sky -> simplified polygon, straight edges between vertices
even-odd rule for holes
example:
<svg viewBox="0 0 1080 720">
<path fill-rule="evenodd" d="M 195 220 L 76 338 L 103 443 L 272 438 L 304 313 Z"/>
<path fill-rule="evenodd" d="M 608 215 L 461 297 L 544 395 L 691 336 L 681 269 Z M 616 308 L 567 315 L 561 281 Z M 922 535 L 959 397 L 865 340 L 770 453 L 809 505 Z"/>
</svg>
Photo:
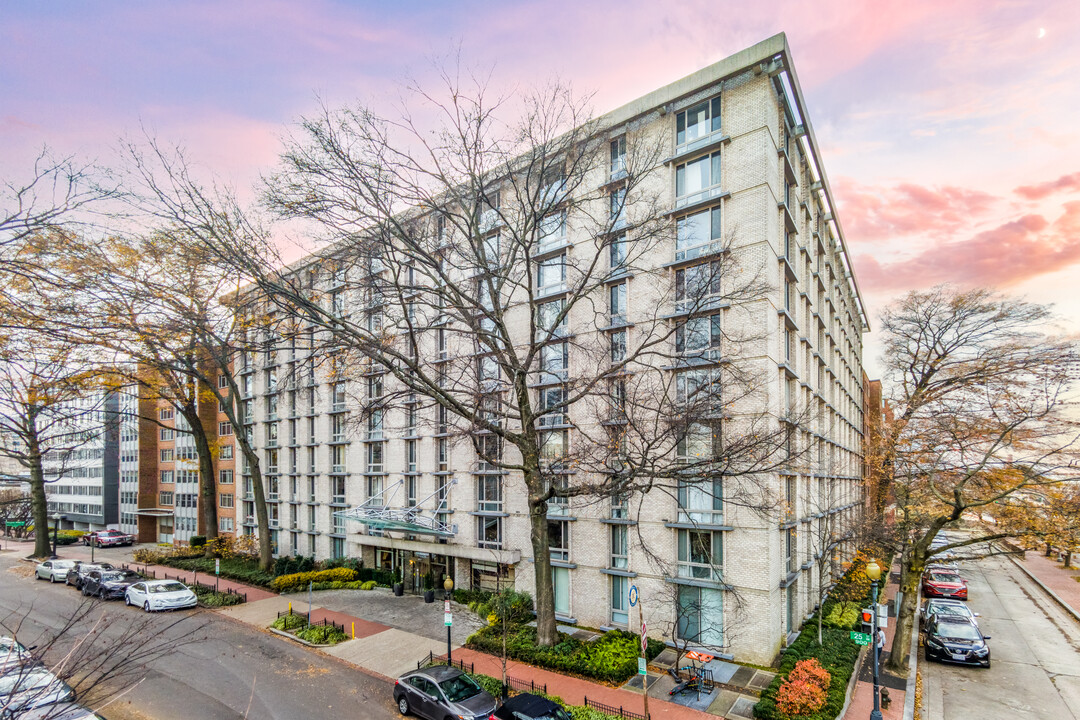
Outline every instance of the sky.
<svg viewBox="0 0 1080 720">
<path fill-rule="evenodd" d="M 119 138 L 149 135 L 185 147 L 190 159 L 231 185 L 249 187 L 274 166 L 283 138 L 302 115 L 358 101 L 388 108 L 408 80 L 431 85 L 438 61 L 459 52 L 465 65 L 490 71 L 492 89 L 506 95 L 557 78 L 592 96 L 596 113 L 606 112 L 781 31 L 786 33 L 873 329 L 880 309 L 905 292 L 949 281 L 964 287 L 988 286 L 1055 306 L 1067 331 L 1080 331 L 1080 1 L 912 0 L 759 2 L 622 0 L 618 2 L 492 1 L 387 3 L 342 0 L 120 1 L 6 2 L 0 12 L 0 180 L 16 182 L 29 173 L 35 155 L 46 145 L 54 152 L 110 164 Z M 877 365 L 875 336 L 870 334 L 866 362 L 872 377 Z"/>
</svg>

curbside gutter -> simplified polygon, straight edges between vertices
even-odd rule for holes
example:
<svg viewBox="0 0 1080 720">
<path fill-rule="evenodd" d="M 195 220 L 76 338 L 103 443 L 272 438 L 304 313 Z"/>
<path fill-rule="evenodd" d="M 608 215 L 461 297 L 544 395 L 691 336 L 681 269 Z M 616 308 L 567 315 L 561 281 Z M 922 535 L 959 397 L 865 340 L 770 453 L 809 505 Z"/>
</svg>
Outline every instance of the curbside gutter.
<svg viewBox="0 0 1080 720">
<path fill-rule="evenodd" d="M 1029 578 L 1043 591 L 1076 621 L 1080 622 L 1080 613 L 1066 602 L 1056 593 L 1044 584 L 1030 571 L 1021 563 L 1013 557 L 1008 558 Z"/>
</svg>

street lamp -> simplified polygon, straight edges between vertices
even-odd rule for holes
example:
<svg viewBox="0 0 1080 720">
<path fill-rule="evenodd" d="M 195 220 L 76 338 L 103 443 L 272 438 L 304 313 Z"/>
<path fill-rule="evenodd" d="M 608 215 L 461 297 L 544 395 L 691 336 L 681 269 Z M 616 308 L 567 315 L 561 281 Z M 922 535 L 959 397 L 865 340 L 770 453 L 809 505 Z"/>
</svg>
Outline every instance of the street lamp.
<svg viewBox="0 0 1080 720">
<path fill-rule="evenodd" d="M 881 576 L 881 567 L 872 559 L 867 565 L 865 569 L 866 574 L 872 582 L 872 609 L 873 625 L 872 629 L 873 663 L 873 709 L 870 716 L 870 720 L 884 720 L 880 709 L 879 692 L 879 649 L 877 640 L 878 626 L 878 581 Z"/>
<path fill-rule="evenodd" d="M 452 665 L 451 628 L 452 630 L 450 611 L 451 594 L 454 584 L 451 578 L 447 575 L 443 584 L 445 592 L 445 608 L 447 616 L 446 620 L 447 636 L 447 657 L 448 665 Z"/>
<path fill-rule="evenodd" d="M 53 544 L 51 559 L 57 559 L 58 529 L 59 523 L 63 516 L 57 512 L 52 515 L 52 520 L 54 521 Z"/>
</svg>

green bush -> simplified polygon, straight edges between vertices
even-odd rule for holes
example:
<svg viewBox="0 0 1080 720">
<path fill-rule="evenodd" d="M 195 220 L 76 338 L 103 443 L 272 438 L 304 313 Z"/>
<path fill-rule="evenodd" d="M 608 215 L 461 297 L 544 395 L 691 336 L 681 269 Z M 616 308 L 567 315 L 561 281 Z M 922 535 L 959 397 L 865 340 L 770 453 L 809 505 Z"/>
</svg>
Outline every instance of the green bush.
<svg viewBox="0 0 1080 720">
<path fill-rule="evenodd" d="M 353 569 L 341 567 L 331 569 L 285 575 L 274 578 L 270 584 L 271 588 L 279 592 L 286 592 L 294 590 L 300 590 L 306 588 L 309 582 L 332 582 L 336 581 L 349 582 L 355 580 L 357 574 Z"/>
<path fill-rule="evenodd" d="M 358 579 L 365 581 L 374 581 L 377 585 L 385 587 L 391 587 L 395 581 L 395 577 L 393 572 L 387 570 L 367 568 L 361 568 L 358 572 Z"/>
<path fill-rule="evenodd" d="M 278 618 L 272 623 L 271 627 L 278 630 L 286 631 L 293 630 L 307 626 L 307 618 L 305 615 L 293 614 L 291 613 Z"/>
<path fill-rule="evenodd" d="M 192 548 L 201 548 L 206 545 L 208 539 L 204 536 L 198 535 L 192 535 L 189 540 L 189 546 Z"/>
<path fill-rule="evenodd" d="M 374 589 L 377 584 L 375 580 L 369 580 L 360 584 L 360 589 L 369 591 Z"/>
<path fill-rule="evenodd" d="M 245 600 L 239 595 L 234 593 L 218 592 L 200 585 L 195 585 L 193 589 L 198 599 L 199 604 L 204 607 L 226 607 L 241 604 Z"/>
<path fill-rule="evenodd" d="M 452 592 L 452 597 L 454 601 L 460 604 L 469 606 L 473 609 L 473 603 L 488 602 L 495 593 L 488 591 L 476 589 L 469 589 L 455 588 Z"/>
<path fill-rule="evenodd" d="M 854 628 L 859 616 L 861 608 L 861 604 L 853 601 L 839 601 L 832 605 L 831 609 L 824 615 L 822 621 L 824 625 L 831 627 L 850 630 Z"/>
<path fill-rule="evenodd" d="M 295 572 L 310 572 L 315 570 L 315 565 L 314 558 L 309 556 L 304 556 L 299 559 Z"/>
<path fill-rule="evenodd" d="M 527 663 L 610 682 L 622 683 L 636 673 L 640 639 L 638 635 L 618 630 L 610 631 L 594 642 L 583 642 L 560 632 L 559 642 L 551 648 L 536 646 L 536 628 L 524 625 L 515 625 L 507 629 L 506 653 L 508 657 Z M 468 638 L 467 646 L 490 654 L 502 654 L 502 628 L 497 624 L 481 629 Z M 663 643 L 650 641 L 648 645 L 649 658 L 655 657 L 664 647 Z"/>
<path fill-rule="evenodd" d="M 363 562 L 357 558 L 341 557 L 325 560 L 320 564 L 319 569 L 326 570 L 340 568 L 345 568 L 358 573 L 363 569 Z"/>
<path fill-rule="evenodd" d="M 297 637 L 314 644 L 329 645 L 336 644 L 347 639 L 347 635 L 338 628 L 331 625 L 311 625 L 295 632 Z"/>
</svg>

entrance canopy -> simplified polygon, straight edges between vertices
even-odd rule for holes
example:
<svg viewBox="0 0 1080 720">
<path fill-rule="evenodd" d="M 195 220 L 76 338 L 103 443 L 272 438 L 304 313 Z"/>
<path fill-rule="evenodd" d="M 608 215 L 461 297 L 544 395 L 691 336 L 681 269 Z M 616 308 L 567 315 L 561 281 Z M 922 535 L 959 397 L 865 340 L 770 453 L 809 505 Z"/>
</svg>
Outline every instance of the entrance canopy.
<svg viewBox="0 0 1080 720">
<path fill-rule="evenodd" d="M 172 509 L 158 508 L 140 508 L 135 511 L 136 515 L 159 517 L 170 517 L 174 515 L 174 511 Z"/>
<path fill-rule="evenodd" d="M 444 486 L 431 495 L 413 505 L 396 506 L 391 502 L 404 481 L 400 480 L 359 506 L 348 510 L 334 512 L 335 517 L 356 521 L 376 530 L 389 531 L 398 531 L 410 534 L 444 537 L 453 537 L 457 532 L 457 525 L 439 521 L 440 513 L 445 512 L 447 486 L 455 484 L 456 479 L 450 479 Z M 420 506 L 441 492 L 442 496 L 433 510 L 426 511 Z"/>
</svg>

